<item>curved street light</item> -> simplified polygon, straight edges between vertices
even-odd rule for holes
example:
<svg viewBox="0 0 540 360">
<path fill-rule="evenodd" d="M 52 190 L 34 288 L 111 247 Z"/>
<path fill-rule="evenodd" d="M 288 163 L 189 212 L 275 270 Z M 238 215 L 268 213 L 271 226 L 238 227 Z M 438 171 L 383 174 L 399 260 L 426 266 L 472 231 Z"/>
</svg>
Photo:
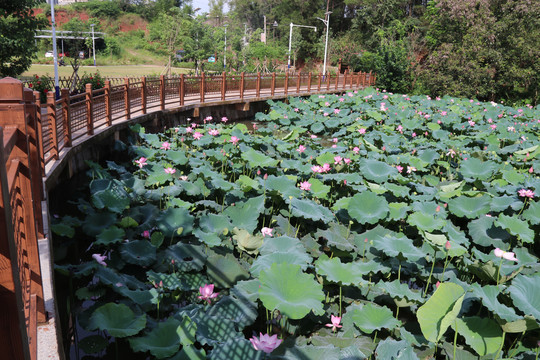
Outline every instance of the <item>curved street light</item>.
<svg viewBox="0 0 540 360">
<path fill-rule="evenodd" d="M 317 30 L 318 29 L 314 26 L 310 26 L 294 24 L 291 21 L 290 26 L 290 34 L 289 41 L 288 60 L 288 69 L 290 69 L 291 48 L 292 42 L 292 34 L 293 28 L 294 26 L 299 27 L 310 28 L 314 29 L 315 33 Z"/>
<path fill-rule="evenodd" d="M 325 19 L 322 19 L 318 17 L 316 18 L 320 20 L 326 25 L 326 32 L 325 49 L 324 53 L 323 70 L 323 75 L 326 75 L 327 55 L 328 42 L 329 30 L 329 17 L 332 12 L 331 13 L 330 11 L 325 13 Z"/>
</svg>

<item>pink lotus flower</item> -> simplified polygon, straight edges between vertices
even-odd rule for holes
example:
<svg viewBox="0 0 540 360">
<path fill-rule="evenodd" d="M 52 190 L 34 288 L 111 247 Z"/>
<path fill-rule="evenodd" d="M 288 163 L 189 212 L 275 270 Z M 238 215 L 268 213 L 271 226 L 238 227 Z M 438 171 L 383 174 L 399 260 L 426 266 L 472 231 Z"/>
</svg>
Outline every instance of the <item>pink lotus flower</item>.
<svg viewBox="0 0 540 360">
<path fill-rule="evenodd" d="M 294 108 L 294 112 L 299 112 L 299 109 L 298 108 Z"/>
<path fill-rule="evenodd" d="M 306 150 L 306 147 L 302 145 L 301 145 L 297 148 L 299 149 L 296 149 L 297 152 L 302 153 Z"/>
<path fill-rule="evenodd" d="M 272 231 L 273 233 L 273 229 L 272 228 L 264 227 L 261 230 L 261 232 L 263 236 L 264 237 L 269 236 L 267 237 L 271 237 L 273 236 Z"/>
<path fill-rule="evenodd" d="M 450 241 L 447 240 L 446 244 L 445 242 L 445 248 L 446 250 L 450 250 L 451 249 L 451 245 Z"/>
<path fill-rule="evenodd" d="M 145 230 L 144 232 L 143 230 L 142 236 L 145 238 L 150 238 L 151 236 L 150 232 L 149 230 Z"/>
<path fill-rule="evenodd" d="M 402 125 L 397 125 L 399 126 L 395 129 L 399 132 L 402 133 L 403 132 L 403 128 Z"/>
<path fill-rule="evenodd" d="M 329 164 L 328 163 L 324 163 L 326 164 L 323 164 L 322 169 L 323 172 L 327 172 L 331 170 L 331 168 Z"/>
<path fill-rule="evenodd" d="M 225 123 L 228 121 L 228 118 L 226 117 L 222 117 L 221 120 L 224 124 Z"/>
<path fill-rule="evenodd" d="M 446 116 L 447 114 L 447 112 L 446 111 L 442 111 L 441 114 L 442 116 Z"/>
<path fill-rule="evenodd" d="M 334 164 L 337 165 L 341 164 L 343 159 L 342 158 L 341 156 L 335 156 L 334 159 Z"/>
<path fill-rule="evenodd" d="M 341 317 L 337 317 L 332 314 L 331 317 L 331 323 L 327 324 L 325 324 L 325 326 L 330 327 L 332 327 L 332 331 L 335 332 L 337 329 L 342 327 L 342 325 L 339 325 L 341 321 Z"/>
<path fill-rule="evenodd" d="M 506 259 L 512 261 L 516 261 L 517 263 L 518 259 L 515 257 L 515 253 L 513 252 L 507 252 L 500 249 L 501 248 L 496 248 L 494 251 L 495 256 Z"/>
<path fill-rule="evenodd" d="M 193 131 L 193 129 L 191 127 L 187 127 L 186 129 L 186 133 L 192 133 Z"/>
<path fill-rule="evenodd" d="M 196 132 L 193 134 L 193 138 L 197 140 L 203 137 L 202 133 L 198 132 Z"/>
<path fill-rule="evenodd" d="M 407 173 L 409 174 L 416 171 L 417 170 L 416 168 L 411 166 L 407 166 Z"/>
<path fill-rule="evenodd" d="M 170 150 L 170 146 L 171 147 L 169 142 L 165 141 L 166 142 L 163 142 L 160 149 L 166 150 Z"/>
<path fill-rule="evenodd" d="M 325 106 L 329 107 L 328 106 L 331 104 L 329 102 L 325 102 Z"/>
<path fill-rule="evenodd" d="M 260 337 L 258 338 L 255 336 L 249 339 L 255 349 L 256 350 L 265 352 L 267 354 L 271 353 L 274 350 L 280 345 L 283 340 L 277 338 L 277 333 L 270 337 L 268 334 L 264 334 L 260 333 Z"/>
<path fill-rule="evenodd" d="M 135 162 L 139 167 L 140 168 L 141 168 L 146 165 L 147 165 L 147 158 L 143 157 L 139 158 L 141 159 L 135 160 Z"/>
<path fill-rule="evenodd" d="M 205 124 L 207 122 L 209 122 L 213 120 L 213 117 L 211 116 L 207 116 L 204 120 Z"/>
<path fill-rule="evenodd" d="M 446 154 L 447 156 L 451 156 L 452 159 L 456 154 L 456 152 L 452 149 L 450 149 Z"/>
<path fill-rule="evenodd" d="M 531 166 L 528 171 L 531 175 L 534 171 L 534 170 L 533 166 Z"/>
<path fill-rule="evenodd" d="M 322 173 L 323 171 L 321 166 L 315 165 L 311 167 L 311 170 L 316 173 Z"/>
<path fill-rule="evenodd" d="M 339 98 L 340 103 L 341 102 L 344 102 L 346 100 L 343 98 Z"/>
<path fill-rule="evenodd" d="M 209 129 L 208 132 L 208 134 L 212 136 L 216 136 L 219 135 L 219 131 L 216 129 Z"/>
<path fill-rule="evenodd" d="M 92 257 L 97 263 L 101 265 L 106 267 L 107 265 L 105 261 L 103 260 L 107 259 L 107 255 L 93 254 Z"/>
<path fill-rule="evenodd" d="M 398 165 L 397 164 L 396 168 L 400 174 L 401 172 L 402 174 L 402 172 L 404 168 L 402 166 Z"/>
<path fill-rule="evenodd" d="M 358 147 L 354 147 L 352 151 L 356 154 L 358 154 L 360 149 Z"/>
<path fill-rule="evenodd" d="M 311 183 L 307 182 L 309 181 L 305 181 L 300 183 L 300 189 L 306 191 L 310 191 Z"/>
<path fill-rule="evenodd" d="M 366 133 L 366 129 L 364 128 L 360 128 L 359 130 L 358 128 L 358 132 L 361 134 L 365 134 Z"/>
<path fill-rule="evenodd" d="M 468 122 L 471 127 L 475 126 L 475 122 L 470 120 Z"/>
<path fill-rule="evenodd" d="M 231 136 L 230 142 L 234 144 L 235 145 L 238 143 L 239 139 L 235 136 Z"/>
<path fill-rule="evenodd" d="M 334 109 L 334 114 L 339 114 L 340 110 L 341 109 Z"/>
<path fill-rule="evenodd" d="M 530 199 L 534 198 L 535 194 L 532 190 L 528 189 L 522 189 L 518 191 L 519 195 L 519 196 L 523 197 L 532 198 Z"/>
<path fill-rule="evenodd" d="M 345 158 L 342 160 L 346 163 L 344 164 L 348 164 L 352 161 L 351 160 L 350 158 Z"/>
<path fill-rule="evenodd" d="M 208 302 L 208 304 L 211 304 L 211 299 L 215 298 L 220 294 L 218 293 L 214 293 L 214 284 L 205 284 L 204 286 L 199 288 L 200 296 L 198 296 L 198 299 L 200 299 L 204 300 Z"/>
<path fill-rule="evenodd" d="M 164 170 L 166 173 L 171 175 L 175 173 L 176 171 L 177 170 L 171 167 L 167 167 L 169 168 L 165 168 Z"/>
<path fill-rule="evenodd" d="M 312 138 L 310 139 L 316 139 L 317 137 L 317 136 L 313 134 L 309 136 Z"/>
</svg>

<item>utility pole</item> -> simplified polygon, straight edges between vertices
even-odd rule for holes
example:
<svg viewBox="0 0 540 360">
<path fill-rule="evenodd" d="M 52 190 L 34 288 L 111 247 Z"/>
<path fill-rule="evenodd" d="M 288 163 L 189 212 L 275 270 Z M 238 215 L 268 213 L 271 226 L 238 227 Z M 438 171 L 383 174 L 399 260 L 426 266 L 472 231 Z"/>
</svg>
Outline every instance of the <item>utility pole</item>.
<svg viewBox="0 0 540 360">
<path fill-rule="evenodd" d="M 266 46 L 267 41 L 267 37 L 266 24 L 266 17 L 267 16 L 263 15 L 264 21 L 264 42 Z"/>
<path fill-rule="evenodd" d="M 54 72 L 55 80 L 55 95 L 57 100 L 60 96 L 59 82 L 58 71 L 58 60 L 56 40 L 55 16 L 54 5 L 54 1 L 56 0 L 50 0 L 51 10 L 52 33 L 53 51 Z"/>
</svg>

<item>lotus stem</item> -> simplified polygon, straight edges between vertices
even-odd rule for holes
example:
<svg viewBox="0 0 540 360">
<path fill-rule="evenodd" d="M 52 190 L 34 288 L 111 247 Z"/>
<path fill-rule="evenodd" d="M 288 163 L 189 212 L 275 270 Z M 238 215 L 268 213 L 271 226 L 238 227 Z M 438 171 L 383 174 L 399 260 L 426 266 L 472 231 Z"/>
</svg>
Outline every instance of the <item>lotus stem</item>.
<svg viewBox="0 0 540 360">
<path fill-rule="evenodd" d="M 397 306 L 396 314 L 395 317 L 397 321 L 398 319 L 400 308 L 401 307 Z"/>
<path fill-rule="evenodd" d="M 500 276 L 500 271 L 502 264 L 503 258 L 501 257 L 497 271 L 497 287 L 499 286 Z"/>
<path fill-rule="evenodd" d="M 340 284 L 339 289 L 339 316 L 341 319 L 342 315 L 342 287 Z"/>
<path fill-rule="evenodd" d="M 448 258 L 449 252 L 447 249 L 446 254 L 445 261 L 442 274 L 441 279 L 443 281 L 444 281 L 444 277 L 445 271 L 447 267 L 448 263 Z"/>
<path fill-rule="evenodd" d="M 503 330 L 502 341 L 501 339 L 501 344 L 494 358 L 494 359 L 498 359 L 499 355 L 500 354 L 504 344 L 506 332 L 504 331 Z M 538 353 L 538 350 L 537 351 Z"/>
<path fill-rule="evenodd" d="M 426 284 L 426 288 L 425 288 L 423 296 L 425 297 L 427 293 L 433 272 L 436 259 L 437 250 L 435 250 L 434 257 L 433 256 L 433 261 L 430 273 L 428 279 L 428 280 Z"/>
<path fill-rule="evenodd" d="M 456 355 L 457 337 L 458 333 L 457 318 L 455 321 L 455 331 L 454 338 L 453 355 L 453 359 L 456 359 Z"/>
<path fill-rule="evenodd" d="M 400 260 L 398 270 L 398 282 L 400 282 L 400 277 L 401 269 L 402 265 Z"/>
</svg>

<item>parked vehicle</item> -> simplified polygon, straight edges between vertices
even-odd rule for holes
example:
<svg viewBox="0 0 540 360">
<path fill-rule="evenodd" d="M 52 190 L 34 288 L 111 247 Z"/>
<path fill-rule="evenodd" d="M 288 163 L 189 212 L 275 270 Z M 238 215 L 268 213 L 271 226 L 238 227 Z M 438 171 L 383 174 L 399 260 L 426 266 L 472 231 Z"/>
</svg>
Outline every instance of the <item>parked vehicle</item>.
<svg viewBox="0 0 540 360">
<path fill-rule="evenodd" d="M 54 55 L 53 51 L 48 51 L 45 53 L 45 57 L 47 58 L 51 58 L 55 56 Z"/>
</svg>

